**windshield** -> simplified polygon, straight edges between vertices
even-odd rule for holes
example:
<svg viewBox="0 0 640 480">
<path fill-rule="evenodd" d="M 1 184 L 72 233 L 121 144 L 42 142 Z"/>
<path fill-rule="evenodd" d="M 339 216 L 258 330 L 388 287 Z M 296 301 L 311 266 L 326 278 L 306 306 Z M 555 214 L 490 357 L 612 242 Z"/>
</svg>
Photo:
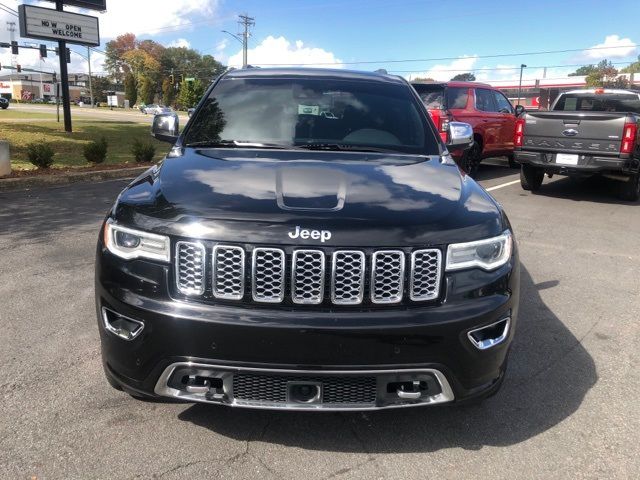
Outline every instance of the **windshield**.
<svg viewBox="0 0 640 480">
<path fill-rule="evenodd" d="M 402 153 L 438 155 L 438 144 L 424 116 L 419 112 L 421 107 L 408 86 L 356 80 L 283 78 L 228 78 L 220 81 L 192 120 L 184 139 L 183 145 L 222 146 L 229 143 L 274 146 L 280 145 L 301 147 L 330 146 L 352 150 L 383 150 Z"/>
<path fill-rule="evenodd" d="M 586 93 L 565 94 L 560 97 L 553 110 L 562 111 L 582 111 L 605 112 L 631 112 L 640 113 L 640 99 L 637 94 L 627 93 L 605 93 L 599 94 L 584 92 Z"/>
</svg>

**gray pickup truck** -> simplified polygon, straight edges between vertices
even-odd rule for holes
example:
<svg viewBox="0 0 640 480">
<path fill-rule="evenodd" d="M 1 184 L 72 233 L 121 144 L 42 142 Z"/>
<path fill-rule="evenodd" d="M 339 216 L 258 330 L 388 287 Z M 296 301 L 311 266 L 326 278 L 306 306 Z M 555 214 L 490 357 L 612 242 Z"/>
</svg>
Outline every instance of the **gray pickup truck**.
<svg viewBox="0 0 640 480">
<path fill-rule="evenodd" d="M 557 98 L 550 111 L 526 112 L 516 121 L 515 142 L 515 161 L 521 164 L 520 180 L 523 189 L 533 191 L 540 189 L 545 173 L 550 177 L 555 174 L 579 177 L 600 175 L 620 181 L 619 195 L 623 200 L 636 201 L 640 196 L 640 144 L 638 136 L 640 132 L 640 92 L 627 90 L 597 88 L 564 92 Z"/>
</svg>

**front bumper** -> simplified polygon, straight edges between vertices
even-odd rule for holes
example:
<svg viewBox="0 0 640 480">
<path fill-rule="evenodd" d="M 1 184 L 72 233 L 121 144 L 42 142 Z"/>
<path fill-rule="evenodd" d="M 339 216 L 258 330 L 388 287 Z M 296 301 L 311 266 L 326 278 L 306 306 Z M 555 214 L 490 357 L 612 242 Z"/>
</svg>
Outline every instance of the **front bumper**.
<svg viewBox="0 0 640 480">
<path fill-rule="evenodd" d="M 516 150 L 514 154 L 516 162 L 542 168 L 548 173 L 565 174 L 581 173 L 586 174 L 601 174 L 612 173 L 630 175 L 639 171 L 640 165 L 639 159 L 583 154 L 579 154 L 578 163 L 577 165 L 556 164 L 556 154 L 552 152 L 545 152 Z"/>
<path fill-rule="evenodd" d="M 111 382 L 134 394 L 258 408 L 283 408 L 336 410 L 388 408 L 468 400 L 495 390 L 502 379 L 518 313 L 519 287 L 519 266 L 516 248 L 510 263 L 493 272 L 470 270 L 447 274 L 442 301 L 426 306 L 371 309 L 367 311 L 348 309 L 323 310 L 212 305 L 173 299 L 168 292 L 170 267 L 138 260 L 124 262 L 98 246 L 96 268 L 96 301 L 105 371 Z M 239 373 L 275 378 L 286 389 L 293 382 L 311 382 L 327 389 L 334 378 L 337 390 L 347 388 L 341 383 L 362 382 L 373 377 L 377 394 L 374 401 L 345 404 L 305 404 L 288 400 L 273 402 L 241 399 L 233 394 L 234 378 L 238 381 Z M 509 327 L 501 341 L 483 351 L 474 345 L 468 334 L 479 327 L 488 326 L 509 317 Z M 127 341 L 105 328 L 103 308 L 143 324 L 143 328 L 135 338 Z M 399 398 L 392 389 L 403 389 L 415 382 L 415 391 L 422 391 L 421 398 Z M 197 390 L 207 380 L 227 388 L 205 392 Z"/>
</svg>

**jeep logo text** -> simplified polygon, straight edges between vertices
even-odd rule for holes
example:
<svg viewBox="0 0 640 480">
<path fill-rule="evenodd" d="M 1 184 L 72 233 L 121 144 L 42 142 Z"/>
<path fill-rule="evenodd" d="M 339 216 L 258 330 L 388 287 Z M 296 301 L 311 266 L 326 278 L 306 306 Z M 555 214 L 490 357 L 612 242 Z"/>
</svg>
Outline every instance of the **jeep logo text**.
<svg viewBox="0 0 640 480">
<path fill-rule="evenodd" d="M 313 230 L 303 229 L 299 226 L 295 226 L 295 232 L 288 232 L 288 236 L 292 239 L 296 239 L 298 238 L 305 239 L 309 239 L 319 240 L 323 243 L 331 238 L 332 235 L 330 231 L 326 230 Z"/>
</svg>

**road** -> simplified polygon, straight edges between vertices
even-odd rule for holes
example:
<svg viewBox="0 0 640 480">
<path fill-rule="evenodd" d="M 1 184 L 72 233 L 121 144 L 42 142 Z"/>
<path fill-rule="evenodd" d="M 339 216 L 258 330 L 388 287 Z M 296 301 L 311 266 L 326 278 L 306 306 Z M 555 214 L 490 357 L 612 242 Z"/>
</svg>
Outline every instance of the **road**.
<svg viewBox="0 0 640 480">
<path fill-rule="evenodd" d="M 126 110 L 122 109 L 116 109 L 112 110 L 104 108 L 99 108 L 79 107 L 73 106 L 71 110 L 72 114 L 72 120 L 101 120 L 119 122 L 123 121 L 140 123 L 145 124 L 150 124 L 154 115 L 146 115 L 135 109 Z M 12 110 L 34 113 L 43 113 L 43 119 L 50 120 L 54 119 L 50 116 L 56 113 L 56 105 L 22 104 L 10 104 Z M 182 126 L 187 123 L 188 117 L 185 112 L 178 112 Z M 63 117 L 62 106 L 60 109 L 61 122 Z M 6 120 L 14 122 L 15 118 Z"/>
<path fill-rule="evenodd" d="M 93 265 L 96 236 L 101 219 L 123 185 L 123 181 L 0 194 L 0 396 L 0 478 L 17 479 L 127 478 L 324 479 L 569 478 L 573 479 L 636 478 L 640 469 L 640 347 L 640 304 L 638 293 L 640 282 L 640 205 L 616 201 L 610 182 L 596 181 L 577 184 L 561 177 L 548 180 L 536 196 L 521 190 L 514 171 L 500 165 L 481 169 L 481 181 L 506 208 L 518 238 L 523 266 L 521 314 L 507 377 L 500 393 L 479 406 L 459 408 L 444 407 L 361 413 L 295 413 L 239 410 L 203 405 L 144 402 L 112 389 L 103 378 L 93 300 Z"/>
</svg>

